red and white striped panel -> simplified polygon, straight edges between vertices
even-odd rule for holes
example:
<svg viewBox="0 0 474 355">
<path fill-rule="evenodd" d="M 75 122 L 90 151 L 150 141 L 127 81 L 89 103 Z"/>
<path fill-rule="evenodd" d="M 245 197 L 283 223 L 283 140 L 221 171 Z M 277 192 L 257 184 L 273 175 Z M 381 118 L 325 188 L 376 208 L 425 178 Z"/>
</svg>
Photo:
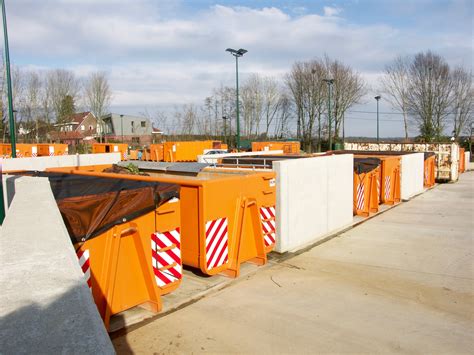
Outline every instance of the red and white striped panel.
<svg viewBox="0 0 474 355">
<path fill-rule="evenodd" d="M 363 183 L 359 183 L 357 189 L 357 210 L 362 210 L 364 209 L 365 199 L 365 186 Z"/>
<path fill-rule="evenodd" d="M 90 289 L 91 287 L 91 282 L 90 265 L 89 258 L 90 256 L 88 248 L 84 250 L 77 250 L 76 254 L 79 260 L 79 264 L 84 274 L 84 279 L 87 283 Z"/>
<path fill-rule="evenodd" d="M 37 153 L 32 153 L 32 157 L 37 157 Z"/>
<path fill-rule="evenodd" d="M 391 177 L 390 176 L 386 176 L 385 179 L 385 199 L 386 201 L 389 200 L 390 196 L 391 181 Z"/>
<path fill-rule="evenodd" d="M 127 152 L 123 152 L 123 159 L 126 160 L 127 160 L 128 155 Z"/>
<path fill-rule="evenodd" d="M 182 277 L 182 266 L 180 246 L 180 229 L 176 228 L 175 230 L 164 232 L 158 232 L 151 234 L 152 264 L 156 282 L 159 287 L 163 287 L 181 279 Z"/>
<path fill-rule="evenodd" d="M 264 237 L 265 245 L 267 247 L 275 244 L 276 238 L 276 225 L 275 218 L 276 214 L 274 205 L 270 207 L 260 207 L 260 215 Z"/>
<path fill-rule="evenodd" d="M 207 269 L 209 270 L 223 265 L 228 262 L 228 218 L 221 218 L 207 222 L 205 227 L 206 233 L 206 255 Z"/>
</svg>

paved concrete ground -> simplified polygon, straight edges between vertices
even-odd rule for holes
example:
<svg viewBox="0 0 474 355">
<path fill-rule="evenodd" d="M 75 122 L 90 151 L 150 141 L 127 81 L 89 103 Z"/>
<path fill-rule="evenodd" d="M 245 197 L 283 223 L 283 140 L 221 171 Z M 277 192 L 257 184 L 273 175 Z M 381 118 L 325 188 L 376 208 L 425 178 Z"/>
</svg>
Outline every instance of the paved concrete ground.
<svg viewBox="0 0 474 355">
<path fill-rule="evenodd" d="M 144 353 L 230 353 L 303 353 L 351 352 L 366 353 L 471 353 L 474 348 L 474 171 L 462 175 L 459 183 L 442 185 L 367 222 L 305 253 L 241 279 L 227 288 L 178 311 L 158 319 L 114 340 L 114 346 L 119 353 L 133 352 Z"/>
</svg>

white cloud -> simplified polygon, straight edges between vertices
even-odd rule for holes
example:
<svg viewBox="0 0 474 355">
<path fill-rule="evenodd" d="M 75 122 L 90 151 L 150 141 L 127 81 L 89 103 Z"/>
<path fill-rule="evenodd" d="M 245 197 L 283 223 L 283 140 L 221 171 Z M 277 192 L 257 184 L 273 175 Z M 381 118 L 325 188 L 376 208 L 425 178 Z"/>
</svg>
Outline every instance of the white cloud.
<svg viewBox="0 0 474 355">
<path fill-rule="evenodd" d="M 83 77 L 95 69 L 105 70 L 109 73 L 112 87 L 115 92 L 113 104 L 120 107 L 167 106 L 189 102 L 199 103 L 222 83 L 234 86 L 234 60 L 224 49 L 228 47 L 246 48 L 249 52 L 239 62 L 242 81 L 251 72 L 282 77 L 296 60 L 306 60 L 327 54 L 348 64 L 364 74 L 373 83 L 385 64 L 399 54 L 409 54 L 431 49 L 441 54 L 451 63 L 472 64 L 472 33 L 417 31 L 412 28 L 399 28 L 379 22 L 375 24 L 362 24 L 343 17 L 342 9 L 334 6 L 324 6 L 323 15 L 312 13 L 307 9 L 282 9 L 274 7 L 254 8 L 217 5 L 191 13 L 181 14 L 179 2 L 171 1 L 133 0 L 81 1 L 77 0 L 43 1 L 20 0 L 8 3 L 7 9 L 10 39 L 11 60 L 24 66 L 53 67 L 67 67 Z"/>
<path fill-rule="evenodd" d="M 324 6 L 323 11 L 324 9 L 324 15 L 327 16 L 332 17 L 330 16 L 335 16 L 339 15 L 342 11 L 342 9 L 337 7 Z"/>
</svg>

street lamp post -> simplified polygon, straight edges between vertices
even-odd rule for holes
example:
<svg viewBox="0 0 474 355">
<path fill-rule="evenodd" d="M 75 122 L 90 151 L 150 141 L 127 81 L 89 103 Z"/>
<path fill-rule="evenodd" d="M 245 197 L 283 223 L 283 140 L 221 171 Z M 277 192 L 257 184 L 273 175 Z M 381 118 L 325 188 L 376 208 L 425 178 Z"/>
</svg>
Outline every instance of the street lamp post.
<svg viewBox="0 0 474 355">
<path fill-rule="evenodd" d="M 224 141 L 227 145 L 227 121 L 228 117 L 226 116 L 222 116 L 222 118 L 224 122 Z"/>
<path fill-rule="evenodd" d="M 374 97 L 376 99 L 377 105 L 377 143 L 379 143 L 379 100 L 382 98 L 380 97 L 382 96 L 378 95 Z"/>
<path fill-rule="evenodd" d="M 331 111 L 331 98 L 332 88 L 334 81 L 334 79 L 324 79 L 322 80 L 328 84 L 328 130 L 329 150 L 333 149 L 332 148 L 332 130 Z"/>
<path fill-rule="evenodd" d="M 121 138 L 122 144 L 124 141 L 123 126 L 123 116 L 125 115 L 121 114 L 120 113 L 121 123 L 121 136 L 122 140 Z"/>
<path fill-rule="evenodd" d="M 7 26 L 5 4 L 5 0 L 1 0 L 2 12 L 3 21 L 4 37 L 5 64 L 6 70 L 7 87 L 8 95 L 8 101 L 9 123 L 10 138 L 11 144 L 12 158 L 16 158 L 16 132 L 15 123 L 13 115 L 13 109 L 12 88 L 10 68 L 9 50 Z"/>
<path fill-rule="evenodd" d="M 239 108 L 239 91 L 238 70 L 238 58 L 243 56 L 243 55 L 249 51 L 246 50 L 241 48 L 237 50 L 231 48 L 227 48 L 226 51 L 230 53 L 235 57 L 236 61 L 236 108 L 237 140 L 237 149 L 241 148 L 240 147 L 240 127 Z"/>
</svg>

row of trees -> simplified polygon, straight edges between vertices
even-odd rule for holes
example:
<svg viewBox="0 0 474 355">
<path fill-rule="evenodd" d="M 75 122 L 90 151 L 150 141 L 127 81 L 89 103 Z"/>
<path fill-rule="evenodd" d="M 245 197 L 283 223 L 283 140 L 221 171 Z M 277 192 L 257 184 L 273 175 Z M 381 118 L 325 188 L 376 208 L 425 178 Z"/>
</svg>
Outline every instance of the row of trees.
<svg viewBox="0 0 474 355">
<path fill-rule="evenodd" d="M 18 67 L 12 67 L 12 96 L 17 130 L 25 140 L 34 140 L 38 141 L 45 136 L 47 132 L 54 130 L 54 124 L 60 124 L 66 122 L 77 109 L 92 111 L 97 117 L 101 117 L 108 112 L 112 96 L 112 92 L 105 72 L 93 72 L 88 77 L 80 79 L 71 71 L 62 69 L 44 70 L 22 70 Z M 0 83 L 1 96 L 0 109 L 2 113 L 2 119 L 0 125 L 0 131 L 4 140 L 8 130 L 8 117 L 6 107 L 6 80 L 4 74 Z"/>
<path fill-rule="evenodd" d="M 321 149 L 322 142 L 330 136 L 336 140 L 340 137 L 344 116 L 353 105 L 362 103 L 369 89 L 361 75 L 352 68 L 338 60 L 326 56 L 312 60 L 295 62 L 289 72 L 280 78 L 252 74 L 240 85 L 240 111 L 241 135 L 250 139 L 296 137 L 301 140 L 306 150 Z M 415 125 L 421 137 L 428 141 L 441 138 L 449 123 L 454 127 L 453 136 L 457 137 L 472 123 L 473 101 L 472 73 L 462 67 L 451 68 L 443 58 L 429 51 L 410 57 L 399 57 L 387 66 L 378 87 L 371 89 L 390 101 L 394 109 L 403 114 L 406 139 L 408 136 L 408 127 Z M 78 106 L 85 110 L 90 110 L 99 118 L 108 112 L 112 94 L 105 72 L 96 72 L 83 79 L 79 79 L 70 71 L 59 69 L 44 71 L 22 71 L 18 68 L 13 68 L 13 94 L 14 106 L 17 111 L 17 125 L 35 139 L 39 139 L 42 124 L 51 130 L 53 123 L 61 123 L 68 119 Z M 175 108 L 174 112 L 142 113 L 154 121 L 166 134 L 184 136 L 199 135 L 204 137 L 233 136 L 236 132 L 236 94 L 234 88 L 221 85 L 205 98 L 201 105 L 185 103 Z M 5 138 L 6 115 L 2 114 L 1 132 Z M 3 80 L 0 86 L 4 98 L 5 88 Z M 329 108 L 329 88 L 331 84 L 331 88 L 330 113 Z"/>
<path fill-rule="evenodd" d="M 391 102 L 393 107 L 403 113 L 405 134 L 408 139 L 408 125 L 413 122 L 418 128 L 420 136 L 428 141 L 440 140 L 448 123 L 452 123 L 453 129 L 452 136 L 458 138 L 463 131 L 469 133 L 473 120 L 474 91 L 471 72 L 460 66 L 453 68 L 440 56 L 429 51 L 425 53 L 420 53 L 412 57 L 397 57 L 394 62 L 386 67 L 382 82 L 382 87 L 386 98 Z"/>
<path fill-rule="evenodd" d="M 279 80 L 275 78 L 252 74 L 242 83 L 240 93 L 240 105 L 241 135 L 250 139 L 261 138 L 278 138 L 296 136 L 301 140 L 305 149 L 309 151 L 313 149 L 321 150 L 321 143 L 328 139 L 329 133 L 335 141 L 341 136 L 342 124 L 345 114 L 356 104 L 362 103 L 369 91 L 368 86 L 360 74 L 344 63 L 326 56 L 312 60 L 294 63 L 289 73 Z M 451 68 L 441 56 L 428 51 L 414 56 L 398 57 L 391 64 L 387 65 L 379 83 L 371 91 L 378 94 L 390 102 L 394 110 L 403 115 L 405 137 L 408 138 L 409 127 L 416 127 L 420 137 L 426 141 L 441 140 L 448 126 L 454 126 L 452 134 L 457 139 L 463 132 L 468 133 L 473 119 L 473 100 L 472 73 L 461 66 Z M 213 90 L 212 95 L 206 98 L 201 106 L 187 104 L 176 108 L 173 114 L 158 113 L 153 117 L 158 121 L 159 127 L 169 134 L 185 136 L 196 134 L 207 136 L 234 135 L 236 127 L 235 118 L 235 88 L 221 86 Z M 329 85 L 331 85 L 331 113 L 329 115 Z M 328 79 L 333 79 L 332 85 L 327 83 Z"/>
</svg>

